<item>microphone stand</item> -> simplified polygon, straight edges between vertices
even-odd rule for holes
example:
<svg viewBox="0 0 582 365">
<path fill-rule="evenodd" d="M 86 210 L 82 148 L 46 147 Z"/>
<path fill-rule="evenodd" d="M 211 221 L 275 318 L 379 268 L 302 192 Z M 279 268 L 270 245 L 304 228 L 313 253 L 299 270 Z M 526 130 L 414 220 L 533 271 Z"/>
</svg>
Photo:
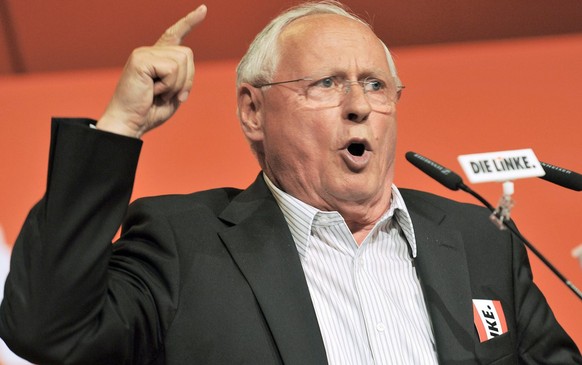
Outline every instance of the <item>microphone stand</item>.
<svg viewBox="0 0 582 365">
<path fill-rule="evenodd" d="M 562 274 L 515 228 L 515 224 L 509 217 L 504 215 L 504 210 L 494 208 L 487 200 L 464 184 L 462 178 L 457 174 L 451 170 L 415 152 L 410 151 L 406 153 L 406 159 L 417 168 L 449 189 L 455 191 L 460 189 L 470 194 L 478 200 L 492 212 L 491 219 L 501 230 L 506 228 L 522 241 L 546 266 L 582 301 L 582 292 Z M 574 184 L 564 184 L 564 181 L 557 182 L 555 177 L 551 181 L 556 183 L 565 187 L 576 189 L 578 188 L 579 180 Z M 506 223 L 511 221 L 511 225 Z M 561 168 L 557 168 L 559 172 Z M 578 178 L 578 176 L 573 177 Z"/>
<path fill-rule="evenodd" d="M 504 221 L 502 222 L 504 226 L 516 236 L 554 273 L 581 301 L 582 299 L 582 292 L 570 281 L 552 264 L 544 257 L 542 253 L 537 250 L 515 227 L 515 225 L 511 219 L 512 224 L 508 224 Z M 459 182 L 458 188 L 470 194 L 478 200 L 494 214 L 498 214 L 493 206 L 485 199 L 480 195 L 471 189 L 462 182 Z"/>
</svg>

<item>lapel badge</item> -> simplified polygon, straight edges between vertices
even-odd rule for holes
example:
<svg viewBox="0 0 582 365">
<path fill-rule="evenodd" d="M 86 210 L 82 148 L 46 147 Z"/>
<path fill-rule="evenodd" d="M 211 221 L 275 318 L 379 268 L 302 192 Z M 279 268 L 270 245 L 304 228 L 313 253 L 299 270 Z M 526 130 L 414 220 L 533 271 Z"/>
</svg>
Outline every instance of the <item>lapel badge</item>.
<svg viewBox="0 0 582 365">
<path fill-rule="evenodd" d="M 507 332 L 507 327 L 505 317 L 500 300 L 472 299 L 473 305 L 474 323 L 478 333 L 480 341 L 484 342 Z"/>
</svg>

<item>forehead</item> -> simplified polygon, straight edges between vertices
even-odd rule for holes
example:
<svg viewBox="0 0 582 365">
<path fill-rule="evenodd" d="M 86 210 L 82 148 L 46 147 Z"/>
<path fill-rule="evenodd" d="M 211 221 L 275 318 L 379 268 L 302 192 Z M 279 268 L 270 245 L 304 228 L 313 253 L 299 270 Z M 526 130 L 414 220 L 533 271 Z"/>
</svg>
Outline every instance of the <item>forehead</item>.
<svg viewBox="0 0 582 365">
<path fill-rule="evenodd" d="M 380 41 L 371 29 L 366 25 L 358 21 L 336 14 L 315 14 L 298 19 L 288 25 L 282 32 L 279 38 L 279 47 L 280 57 L 279 70 L 282 71 L 288 68 L 299 70 L 317 68 L 327 69 L 331 67 L 341 69 L 357 66 L 364 71 L 369 68 L 377 71 L 389 73 L 389 69 L 385 51 Z"/>
</svg>

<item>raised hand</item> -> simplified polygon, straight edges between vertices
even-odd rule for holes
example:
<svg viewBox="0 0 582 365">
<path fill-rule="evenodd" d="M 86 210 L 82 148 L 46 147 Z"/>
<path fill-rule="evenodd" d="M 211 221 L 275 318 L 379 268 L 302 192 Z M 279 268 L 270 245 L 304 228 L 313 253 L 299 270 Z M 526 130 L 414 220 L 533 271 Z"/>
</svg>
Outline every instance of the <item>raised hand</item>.
<svg viewBox="0 0 582 365">
<path fill-rule="evenodd" d="M 137 48 L 132 53 L 125 66 L 113 96 L 103 115 L 97 123 L 97 128 L 124 135 L 139 138 L 148 131 L 162 124 L 174 114 L 182 102 L 187 99 L 193 84 L 194 70 L 193 54 L 191 49 L 181 45 L 184 38 L 192 29 L 204 20 L 207 10 L 206 5 L 202 5 L 167 29 L 161 37 L 153 46 Z"/>
</svg>

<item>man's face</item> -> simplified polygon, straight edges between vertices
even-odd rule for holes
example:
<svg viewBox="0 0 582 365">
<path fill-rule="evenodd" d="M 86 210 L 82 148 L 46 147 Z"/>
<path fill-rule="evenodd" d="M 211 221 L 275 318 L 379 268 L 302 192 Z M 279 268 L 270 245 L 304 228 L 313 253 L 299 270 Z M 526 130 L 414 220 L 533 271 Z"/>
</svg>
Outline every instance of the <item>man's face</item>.
<svg viewBox="0 0 582 365">
<path fill-rule="evenodd" d="M 388 112 L 378 112 L 370 103 L 361 86 L 354 83 L 338 106 L 318 106 L 306 101 L 303 85 L 310 83 L 301 82 L 274 86 L 262 90 L 264 98 L 261 113 L 263 133 L 262 148 L 265 159 L 265 171 L 278 187 L 305 202 L 323 210 L 342 210 L 346 205 L 371 207 L 379 204 L 385 209 L 389 203 L 396 139 L 396 113 L 394 107 Z M 380 42 L 371 30 L 358 22 L 336 15 L 326 14 L 310 16 L 296 20 L 285 29 L 280 38 L 280 60 L 273 81 L 282 81 L 310 77 L 317 78 L 334 75 L 350 80 L 363 80 L 370 77 L 377 77 L 393 84 L 385 52 Z"/>
</svg>

